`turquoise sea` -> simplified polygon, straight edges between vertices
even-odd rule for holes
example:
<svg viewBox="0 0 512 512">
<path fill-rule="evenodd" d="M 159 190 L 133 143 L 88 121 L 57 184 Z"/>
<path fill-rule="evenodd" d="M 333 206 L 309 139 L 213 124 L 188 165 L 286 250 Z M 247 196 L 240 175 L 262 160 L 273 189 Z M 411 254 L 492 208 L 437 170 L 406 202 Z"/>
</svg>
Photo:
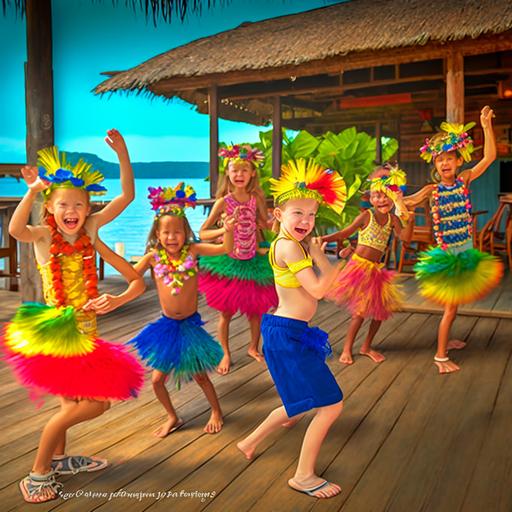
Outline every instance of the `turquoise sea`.
<svg viewBox="0 0 512 512">
<path fill-rule="evenodd" d="M 120 248 L 120 243 L 124 244 L 124 257 L 129 260 L 133 256 L 140 256 L 144 254 L 145 243 L 154 217 L 147 196 L 149 186 L 176 186 L 183 179 L 135 179 L 136 190 L 136 198 L 123 213 L 112 222 L 100 229 L 100 238 L 113 249 Z M 0 178 L 0 196 L 17 197 L 23 196 L 26 190 L 26 184 L 22 181 L 18 182 L 13 178 Z M 196 235 L 206 217 L 201 206 L 194 209 L 187 209 L 187 217 Z M 209 182 L 202 179 L 190 179 L 185 181 L 196 189 L 198 198 L 209 198 Z M 107 179 L 103 182 L 109 192 L 100 198 L 106 200 L 111 199 L 120 193 L 120 182 L 116 179 Z M 106 274 L 112 274 L 117 272 L 107 265 Z"/>
</svg>

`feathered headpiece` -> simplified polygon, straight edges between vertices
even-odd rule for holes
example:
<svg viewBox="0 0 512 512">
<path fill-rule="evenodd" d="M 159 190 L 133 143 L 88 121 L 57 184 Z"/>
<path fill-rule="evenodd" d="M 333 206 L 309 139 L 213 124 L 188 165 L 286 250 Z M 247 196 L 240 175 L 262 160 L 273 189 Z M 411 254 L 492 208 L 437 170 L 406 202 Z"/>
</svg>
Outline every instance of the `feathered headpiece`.
<svg viewBox="0 0 512 512">
<path fill-rule="evenodd" d="M 457 151 L 467 163 L 471 160 L 471 155 L 474 151 L 473 141 L 467 132 L 470 129 L 475 126 L 474 121 L 465 125 L 461 124 L 443 122 L 440 126 L 441 130 L 431 138 L 426 138 L 424 144 L 420 149 L 420 155 L 428 164 L 442 152 L 448 152 Z"/>
<path fill-rule="evenodd" d="M 178 216 L 185 216 L 184 210 L 188 207 L 195 208 L 197 199 L 195 191 L 192 186 L 180 182 L 176 187 L 148 187 L 149 194 L 148 198 L 151 204 L 151 208 L 156 212 L 156 219 L 162 215 L 167 214 Z"/>
<path fill-rule="evenodd" d="M 224 168 L 227 168 L 230 161 L 237 162 L 242 162 L 247 161 L 252 163 L 256 166 L 264 160 L 264 156 L 262 151 L 249 145 L 234 145 L 219 149 L 219 156 L 223 158 L 223 162 Z"/>
<path fill-rule="evenodd" d="M 335 171 L 325 168 L 318 164 L 312 159 L 307 162 L 303 158 L 295 160 L 290 160 L 281 167 L 281 175 L 279 179 L 270 178 L 271 190 L 276 205 L 281 204 L 291 199 L 311 198 L 316 200 L 320 203 L 324 203 L 337 213 L 341 213 L 345 205 L 346 199 L 346 185 L 344 179 Z"/>
<path fill-rule="evenodd" d="M 65 152 L 59 153 L 57 146 L 52 146 L 38 151 L 39 178 L 51 184 L 43 193 L 46 200 L 54 189 L 59 188 L 79 188 L 85 190 L 91 195 L 102 195 L 106 193 L 106 188 L 100 184 L 104 178 L 101 172 L 92 169 L 92 164 L 86 163 L 82 158 L 74 165 L 67 161 Z"/>
<path fill-rule="evenodd" d="M 370 176 L 368 180 L 370 183 L 370 191 L 377 191 L 382 192 L 394 201 L 396 200 L 397 194 L 401 190 L 404 194 L 406 190 L 406 173 L 396 165 L 389 164 L 385 164 L 373 172 Z"/>
</svg>

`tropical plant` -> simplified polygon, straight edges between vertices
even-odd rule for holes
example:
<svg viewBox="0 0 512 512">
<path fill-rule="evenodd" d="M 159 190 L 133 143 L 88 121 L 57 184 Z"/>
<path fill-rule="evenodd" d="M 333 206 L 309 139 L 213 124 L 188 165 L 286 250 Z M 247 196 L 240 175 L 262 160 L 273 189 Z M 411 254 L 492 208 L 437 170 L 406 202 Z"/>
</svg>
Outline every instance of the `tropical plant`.
<svg viewBox="0 0 512 512">
<path fill-rule="evenodd" d="M 351 223 L 359 213 L 361 196 L 367 188 L 367 179 L 374 167 L 376 151 L 376 138 L 371 136 L 364 132 L 358 132 L 354 127 L 350 127 L 337 134 L 329 132 L 319 136 L 315 136 L 304 130 L 298 132 L 295 136 L 291 136 L 283 129 L 282 162 L 299 158 L 312 158 L 320 164 L 337 171 L 343 176 L 347 187 L 347 203 L 340 216 L 326 207 L 320 207 L 317 217 L 316 227 L 320 232 L 324 232 L 328 229 L 343 227 Z M 259 133 L 260 141 L 248 143 L 262 150 L 265 156 L 264 164 L 259 168 L 259 176 L 261 185 L 266 194 L 270 196 L 269 180 L 272 176 L 272 130 Z M 398 148 L 398 140 L 391 138 L 382 138 L 382 161 L 388 161 L 396 152 Z M 225 172 L 221 164 L 220 173 Z"/>
</svg>

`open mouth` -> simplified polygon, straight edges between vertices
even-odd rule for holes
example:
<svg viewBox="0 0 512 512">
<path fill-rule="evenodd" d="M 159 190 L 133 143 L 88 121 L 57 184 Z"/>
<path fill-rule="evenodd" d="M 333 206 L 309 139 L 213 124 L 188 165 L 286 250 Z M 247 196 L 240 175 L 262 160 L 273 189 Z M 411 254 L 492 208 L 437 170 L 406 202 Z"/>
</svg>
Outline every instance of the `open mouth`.
<svg viewBox="0 0 512 512">
<path fill-rule="evenodd" d="M 77 218 L 67 218 L 65 219 L 64 220 L 64 224 L 67 228 L 71 229 L 75 229 L 78 225 L 79 219 Z"/>
<path fill-rule="evenodd" d="M 306 229 L 296 227 L 295 230 L 297 233 L 303 236 L 307 234 L 308 232 L 308 230 Z"/>
</svg>

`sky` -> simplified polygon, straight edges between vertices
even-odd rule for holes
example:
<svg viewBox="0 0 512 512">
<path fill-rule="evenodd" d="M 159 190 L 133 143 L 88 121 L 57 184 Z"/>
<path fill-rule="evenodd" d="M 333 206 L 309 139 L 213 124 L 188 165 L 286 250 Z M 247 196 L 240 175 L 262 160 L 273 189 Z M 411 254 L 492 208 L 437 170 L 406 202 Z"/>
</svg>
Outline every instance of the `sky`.
<svg viewBox="0 0 512 512">
<path fill-rule="evenodd" d="M 176 19 L 169 24 L 161 19 L 155 28 L 151 19 L 146 20 L 143 12 L 130 10 L 120 1 L 115 8 L 110 0 L 52 0 L 55 138 L 55 143 L 63 150 L 95 153 L 105 160 L 115 161 L 115 156 L 103 140 L 106 131 L 113 127 L 119 129 L 127 141 L 132 161 L 207 161 L 209 152 L 208 135 L 208 116 L 194 112 L 190 105 L 180 100 L 168 102 L 158 98 L 152 99 L 123 94 L 100 97 L 90 91 L 104 79 L 100 72 L 123 70 L 134 66 L 156 55 L 199 38 L 233 28 L 245 21 L 255 21 L 330 5 L 337 0 L 232 0 L 227 6 L 222 2 L 210 9 L 204 9 L 202 15 L 190 14 L 183 23 Z M 8 8 L 5 17 L 0 10 L 0 138 L 0 163 L 21 163 L 25 161 L 25 117 L 23 68 L 26 58 L 25 21 L 17 16 L 13 8 Z M 219 140 L 228 142 L 256 141 L 261 127 L 221 120 L 219 126 Z"/>
</svg>

